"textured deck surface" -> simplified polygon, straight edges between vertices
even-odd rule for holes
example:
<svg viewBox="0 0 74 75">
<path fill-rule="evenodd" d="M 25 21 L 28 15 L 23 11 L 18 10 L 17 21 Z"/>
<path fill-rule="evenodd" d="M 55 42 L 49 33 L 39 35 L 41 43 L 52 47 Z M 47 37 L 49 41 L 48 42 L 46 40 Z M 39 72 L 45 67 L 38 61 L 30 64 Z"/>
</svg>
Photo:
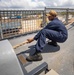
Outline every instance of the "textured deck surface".
<svg viewBox="0 0 74 75">
<path fill-rule="evenodd" d="M 63 43 L 58 43 L 59 46 L 57 47 L 50 46 L 46 44 L 46 46 L 44 48 L 42 53 L 43 59 L 42 61 L 34 62 L 28 62 L 28 63 L 23 65 L 24 67 L 24 69 L 25 75 L 27 75 L 28 71 L 29 72 L 41 64 L 41 63 L 45 62 L 49 63 L 48 64 L 49 69 L 53 69 L 60 75 L 74 75 L 74 29 L 73 25 L 69 25 L 71 26 L 67 26 L 69 35 L 67 41 Z M 29 44 L 24 45 L 16 49 L 15 50 L 16 55 L 17 54 L 23 52 L 23 54 L 25 57 L 29 55 L 29 52 L 33 52 L 34 51 L 33 48 L 36 42 L 35 40 L 34 42 L 33 42 Z M 24 36 L 23 36 L 9 40 L 12 46 L 13 46 L 24 41 L 28 38 L 32 37 L 37 34 L 35 33 L 31 34 L 28 35 Z"/>
</svg>

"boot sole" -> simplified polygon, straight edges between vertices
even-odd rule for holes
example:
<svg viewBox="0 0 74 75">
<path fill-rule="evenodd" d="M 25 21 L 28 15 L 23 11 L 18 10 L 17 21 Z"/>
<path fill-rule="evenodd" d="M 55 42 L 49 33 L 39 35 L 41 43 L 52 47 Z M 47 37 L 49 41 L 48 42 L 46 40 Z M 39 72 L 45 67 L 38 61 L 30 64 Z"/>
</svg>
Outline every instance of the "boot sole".
<svg viewBox="0 0 74 75">
<path fill-rule="evenodd" d="M 35 61 L 40 61 L 44 58 L 37 60 L 33 60 L 25 59 L 30 62 Z"/>
</svg>

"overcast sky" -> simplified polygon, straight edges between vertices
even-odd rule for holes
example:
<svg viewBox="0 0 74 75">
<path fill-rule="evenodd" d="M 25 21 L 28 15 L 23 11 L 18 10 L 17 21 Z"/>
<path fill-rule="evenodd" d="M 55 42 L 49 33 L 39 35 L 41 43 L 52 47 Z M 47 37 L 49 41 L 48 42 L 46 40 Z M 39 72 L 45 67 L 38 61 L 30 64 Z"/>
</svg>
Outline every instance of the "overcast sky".
<svg viewBox="0 0 74 75">
<path fill-rule="evenodd" d="M 26 9 L 37 8 L 52 7 L 69 7 L 67 8 L 72 7 L 74 7 L 74 0 L 0 0 L 0 9 L 7 8 L 22 8 Z"/>
</svg>

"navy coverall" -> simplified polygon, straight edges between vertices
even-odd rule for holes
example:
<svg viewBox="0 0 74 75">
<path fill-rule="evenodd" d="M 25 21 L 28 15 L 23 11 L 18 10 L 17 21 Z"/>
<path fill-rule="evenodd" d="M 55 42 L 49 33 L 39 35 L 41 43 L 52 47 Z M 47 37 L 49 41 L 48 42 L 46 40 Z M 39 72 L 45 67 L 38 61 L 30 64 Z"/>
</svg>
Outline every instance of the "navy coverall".
<svg viewBox="0 0 74 75">
<path fill-rule="evenodd" d="M 46 43 L 46 38 L 49 38 L 47 39 L 57 42 L 61 42 L 59 43 L 65 42 L 68 37 L 68 33 L 66 28 L 64 24 L 57 18 L 54 18 L 54 20 L 47 24 L 48 25 L 44 27 L 34 38 L 34 40 L 37 40 L 37 42 L 35 46 L 36 50 L 41 52 Z"/>
</svg>

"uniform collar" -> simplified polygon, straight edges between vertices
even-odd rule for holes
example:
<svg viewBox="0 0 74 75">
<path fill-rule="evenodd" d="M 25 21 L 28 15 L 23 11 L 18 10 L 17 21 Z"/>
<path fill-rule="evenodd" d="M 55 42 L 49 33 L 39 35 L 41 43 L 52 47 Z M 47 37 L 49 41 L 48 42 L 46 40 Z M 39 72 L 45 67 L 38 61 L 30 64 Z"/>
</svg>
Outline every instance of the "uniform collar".
<svg viewBox="0 0 74 75">
<path fill-rule="evenodd" d="M 58 20 L 57 16 L 56 18 L 55 16 L 54 20 Z"/>
</svg>

